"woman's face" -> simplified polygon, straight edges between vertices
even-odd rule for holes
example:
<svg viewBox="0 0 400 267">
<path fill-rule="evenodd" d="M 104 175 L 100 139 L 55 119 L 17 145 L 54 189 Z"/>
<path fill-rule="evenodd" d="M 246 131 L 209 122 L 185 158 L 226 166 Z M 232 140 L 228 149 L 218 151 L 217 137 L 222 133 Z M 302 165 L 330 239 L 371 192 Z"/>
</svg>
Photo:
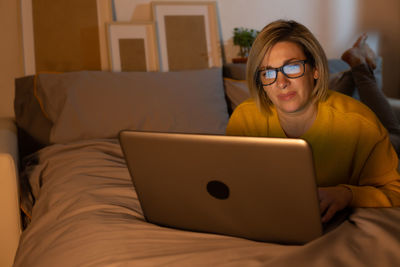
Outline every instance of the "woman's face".
<svg viewBox="0 0 400 267">
<path fill-rule="evenodd" d="M 306 63 L 304 75 L 298 78 L 288 78 L 281 72 L 277 73 L 276 81 L 272 84 L 263 87 L 269 98 L 277 109 L 278 113 L 299 113 L 313 107 L 312 102 L 311 96 L 314 86 L 314 79 L 318 79 L 318 71 L 309 64 Z M 301 47 L 295 43 L 286 41 L 282 41 L 274 45 L 265 56 L 260 67 L 277 68 L 281 67 L 286 64 L 301 60 L 306 60 L 306 57 Z M 285 69 L 290 72 L 290 67 Z"/>
</svg>

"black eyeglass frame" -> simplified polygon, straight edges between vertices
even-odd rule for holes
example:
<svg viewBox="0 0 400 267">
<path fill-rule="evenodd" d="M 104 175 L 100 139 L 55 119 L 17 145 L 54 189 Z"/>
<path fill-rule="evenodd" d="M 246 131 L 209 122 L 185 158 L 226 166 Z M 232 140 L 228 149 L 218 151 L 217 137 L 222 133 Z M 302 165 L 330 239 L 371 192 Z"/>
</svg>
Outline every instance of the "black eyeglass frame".
<svg viewBox="0 0 400 267">
<path fill-rule="evenodd" d="M 279 71 L 280 72 L 286 77 L 290 79 L 296 79 L 301 77 L 304 76 L 304 75 L 306 71 L 305 64 L 309 62 L 308 58 L 304 60 L 299 60 L 290 62 L 285 64 L 280 67 L 276 68 L 269 68 L 267 67 L 259 68 L 257 72 L 258 79 L 261 85 L 263 86 L 267 86 L 271 85 L 276 82 L 278 75 Z M 303 72 L 301 75 L 294 77 L 289 77 L 283 70 L 284 67 L 295 63 L 299 63 L 299 62 L 303 64 L 304 71 Z M 273 82 L 267 84 L 263 84 L 260 77 L 260 73 L 266 70 L 275 70 L 276 74 L 276 76 Z"/>
</svg>

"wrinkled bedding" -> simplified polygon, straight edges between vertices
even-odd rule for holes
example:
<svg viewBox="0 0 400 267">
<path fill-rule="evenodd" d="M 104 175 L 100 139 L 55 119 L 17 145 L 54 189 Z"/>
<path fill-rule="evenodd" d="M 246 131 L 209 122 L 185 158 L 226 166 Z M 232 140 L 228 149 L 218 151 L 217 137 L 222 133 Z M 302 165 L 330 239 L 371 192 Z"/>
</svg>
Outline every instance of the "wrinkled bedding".
<svg viewBox="0 0 400 267">
<path fill-rule="evenodd" d="M 113 139 L 103 139 L 53 145 L 40 150 L 36 155 L 39 161 L 31 171 L 29 180 L 36 201 L 32 211 L 32 220 L 22 235 L 15 260 L 15 266 L 164 266 L 335 266 L 400 266 L 400 208 L 358 209 L 339 227 L 325 235 L 303 246 L 290 246 L 258 242 L 237 238 L 218 235 L 184 231 L 156 226 L 145 221 L 124 160 L 118 141 Z"/>
</svg>

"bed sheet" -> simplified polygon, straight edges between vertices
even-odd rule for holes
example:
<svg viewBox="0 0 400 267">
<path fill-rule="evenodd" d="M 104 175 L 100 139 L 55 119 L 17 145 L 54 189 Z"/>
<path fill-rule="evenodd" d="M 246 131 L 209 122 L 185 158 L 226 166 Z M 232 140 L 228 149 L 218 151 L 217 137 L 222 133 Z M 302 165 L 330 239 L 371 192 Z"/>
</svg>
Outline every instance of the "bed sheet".
<svg viewBox="0 0 400 267">
<path fill-rule="evenodd" d="M 118 140 L 90 140 L 49 146 L 36 153 L 40 162 L 31 169 L 30 182 L 36 201 L 32 211 L 32 221 L 22 234 L 14 266 L 144 266 L 398 266 L 400 262 L 400 208 L 356 209 L 349 219 L 333 231 L 303 246 L 294 246 L 257 242 L 244 239 L 219 235 L 177 230 L 150 224 L 145 221 L 118 142 Z"/>
</svg>

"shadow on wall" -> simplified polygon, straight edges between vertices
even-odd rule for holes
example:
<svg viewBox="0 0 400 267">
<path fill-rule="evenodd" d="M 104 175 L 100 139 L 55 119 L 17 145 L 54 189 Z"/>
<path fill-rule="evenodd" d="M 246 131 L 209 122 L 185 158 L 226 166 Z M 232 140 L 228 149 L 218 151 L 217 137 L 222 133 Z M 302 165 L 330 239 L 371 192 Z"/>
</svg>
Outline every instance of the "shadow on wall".
<svg viewBox="0 0 400 267">
<path fill-rule="evenodd" d="M 357 23 L 359 32 L 368 31 L 375 31 L 379 33 L 380 37 L 380 47 L 379 52 L 383 59 L 383 90 L 388 97 L 400 98 L 400 78 L 398 65 L 400 65 L 400 53 L 397 51 L 400 46 L 400 0 L 386 0 L 383 5 L 381 1 L 367 0 L 358 0 L 358 4 L 359 14 Z"/>
</svg>

